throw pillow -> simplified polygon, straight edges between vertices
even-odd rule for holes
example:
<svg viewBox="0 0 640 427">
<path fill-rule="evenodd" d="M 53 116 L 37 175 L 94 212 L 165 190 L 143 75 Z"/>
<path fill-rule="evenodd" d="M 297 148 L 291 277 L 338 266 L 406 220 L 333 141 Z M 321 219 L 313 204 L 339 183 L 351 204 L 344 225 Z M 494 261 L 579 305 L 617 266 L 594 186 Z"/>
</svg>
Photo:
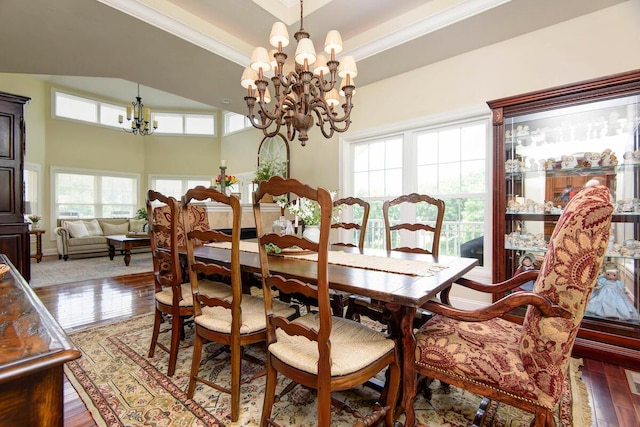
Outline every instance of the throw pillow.
<svg viewBox="0 0 640 427">
<path fill-rule="evenodd" d="M 101 227 L 97 219 L 95 219 L 88 221 L 84 221 L 84 224 L 90 236 L 102 236 L 103 232 Z"/>
<path fill-rule="evenodd" d="M 86 237 L 90 235 L 85 225 L 84 221 L 65 221 L 65 227 L 73 238 L 77 238 Z"/>
<path fill-rule="evenodd" d="M 129 231 L 129 223 L 125 222 L 121 224 L 112 224 L 104 222 L 102 224 L 103 231 L 105 236 L 114 235 L 126 235 Z"/>
<path fill-rule="evenodd" d="M 140 233 L 144 231 L 145 231 L 144 228 L 147 223 L 147 220 L 143 219 L 129 219 L 129 231 L 132 232 Z"/>
</svg>

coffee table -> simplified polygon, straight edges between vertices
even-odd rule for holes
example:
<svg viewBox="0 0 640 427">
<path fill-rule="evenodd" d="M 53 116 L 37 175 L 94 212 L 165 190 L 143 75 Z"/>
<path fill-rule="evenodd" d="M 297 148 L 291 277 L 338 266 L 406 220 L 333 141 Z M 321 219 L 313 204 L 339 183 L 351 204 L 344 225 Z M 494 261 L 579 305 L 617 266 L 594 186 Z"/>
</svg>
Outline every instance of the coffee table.
<svg viewBox="0 0 640 427">
<path fill-rule="evenodd" d="M 142 236 L 138 237 L 130 237 L 126 235 L 112 235 L 110 236 L 106 236 L 109 247 L 109 254 L 110 260 L 114 259 L 116 248 L 116 246 L 119 246 L 124 255 L 124 260 L 125 266 L 129 266 L 131 258 L 131 249 L 138 247 L 145 247 L 150 246 L 150 238 Z"/>
</svg>

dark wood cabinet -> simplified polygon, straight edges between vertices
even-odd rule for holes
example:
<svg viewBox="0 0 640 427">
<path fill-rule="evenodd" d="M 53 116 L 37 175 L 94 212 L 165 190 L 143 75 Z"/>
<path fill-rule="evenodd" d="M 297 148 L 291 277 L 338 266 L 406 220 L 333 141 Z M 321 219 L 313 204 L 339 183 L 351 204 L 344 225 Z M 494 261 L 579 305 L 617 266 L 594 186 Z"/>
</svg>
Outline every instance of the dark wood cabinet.
<svg viewBox="0 0 640 427">
<path fill-rule="evenodd" d="M 30 248 L 29 225 L 24 219 L 24 187 L 23 178 L 25 142 L 24 106 L 31 98 L 0 92 L 0 235 L 0 253 L 4 253 L 16 267 L 28 282 L 30 278 Z"/>
<path fill-rule="evenodd" d="M 0 265 L 9 267 L 8 271 L 0 280 L 0 311 L 2 319 L 2 328 L 0 328 L 0 340 L 2 351 L 0 351 L 0 426 L 25 426 L 62 427 L 64 423 L 63 394 L 63 367 L 65 363 L 78 358 L 82 355 L 60 326 L 46 309 L 29 285 L 5 256 L 0 255 Z"/>
<path fill-rule="evenodd" d="M 566 202 L 590 180 L 596 180 L 610 188 L 615 209 L 612 224 L 612 235 L 604 262 L 617 267 L 625 289 L 621 297 L 634 308 L 628 311 L 637 315 L 640 307 L 640 69 L 620 74 L 487 102 L 493 113 L 493 187 L 493 282 L 497 283 L 513 276 L 522 255 L 533 252 L 538 259 L 543 258 L 549 238 Z M 588 306 L 574 349 L 574 354 L 627 366 L 640 366 L 640 321 L 634 316 L 598 314 Z M 516 311 L 508 318 L 520 321 L 523 311 Z M 504 295 L 493 295 L 496 300 Z"/>
</svg>

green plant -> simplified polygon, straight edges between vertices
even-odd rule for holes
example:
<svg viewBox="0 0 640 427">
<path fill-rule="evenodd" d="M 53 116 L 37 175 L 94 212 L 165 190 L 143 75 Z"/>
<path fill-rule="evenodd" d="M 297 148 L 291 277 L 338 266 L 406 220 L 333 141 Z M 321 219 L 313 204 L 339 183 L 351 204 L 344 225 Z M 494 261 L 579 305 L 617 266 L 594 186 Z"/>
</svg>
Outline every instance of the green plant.
<svg viewBox="0 0 640 427">
<path fill-rule="evenodd" d="M 278 160 L 267 159 L 269 160 L 263 160 L 260 162 L 256 171 L 255 181 L 262 181 L 270 179 L 273 176 L 281 176 L 286 178 L 286 162 Z"/>
<path fill-rule="evenodd" d="M 141 208 L 136 211 L 136 219 L 141 219 L 148 220 L 148 217 L 146 208 Z"/>
</svg>

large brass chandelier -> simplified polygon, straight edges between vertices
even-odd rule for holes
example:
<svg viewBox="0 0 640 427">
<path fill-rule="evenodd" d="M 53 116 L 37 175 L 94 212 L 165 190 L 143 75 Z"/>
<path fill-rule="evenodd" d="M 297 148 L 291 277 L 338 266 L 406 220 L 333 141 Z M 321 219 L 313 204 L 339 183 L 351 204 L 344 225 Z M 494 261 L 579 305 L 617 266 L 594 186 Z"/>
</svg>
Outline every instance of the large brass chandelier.
<svg viewBox="0 0 640 427">
<path fill-rule="evenodd" d="M 308 32 L 303 29 L 303 0 L 300 0 L 300 30 L 294 34 L 297 44 L 293 64 L 285 63 L 288 56 L 282 49 L 289 45 L 289 37 L 285 23 L 279 22 L 273 24 L 269 40 L 271 45 L 276 48 L 269 53 L 265 47 L 256 47 L 253 52 L 250 66 L 243 71 L 241 85 L 249 91 L 245 98 L 248 108 L 248 118 L 255 128 L 262 129 L 265 136 L 272 137 L 278 134 L 282 127 L 286 126 L 288 140 L 293 141 L 297 137 L 303 147 L 309 138 L 307 132 L 315 124 L 319 126 L 325 138 L 331 138 L 335 132 L 344 132 L 349 128 L 352 99 L 355 89 L 354 79 L 358 73 L 353 56 L 342 57 L 342 63 L 336 60 L 336 55 L 343 50 L 340 33 L 336 30 L 329 31 L 326 37 L 324 50 L 329 56 L 329 60 L 322 54 L 316 55 L 313 43 Z M 269 82 L 265 73 L 272 74 L 271 81 L 273 85 L 274 101 L 270 108 L 266 105 L 272 100 L 269 89 Z M 338 106 L 341 102 L 340 95 L 344 99 L 342 105 L 343 115 L 338 117 Z M 337 77 L 342 78 L 339 93 L 336 87 Z M 258 105 L 257 118 L 253 108 Z"/>
</svg>

